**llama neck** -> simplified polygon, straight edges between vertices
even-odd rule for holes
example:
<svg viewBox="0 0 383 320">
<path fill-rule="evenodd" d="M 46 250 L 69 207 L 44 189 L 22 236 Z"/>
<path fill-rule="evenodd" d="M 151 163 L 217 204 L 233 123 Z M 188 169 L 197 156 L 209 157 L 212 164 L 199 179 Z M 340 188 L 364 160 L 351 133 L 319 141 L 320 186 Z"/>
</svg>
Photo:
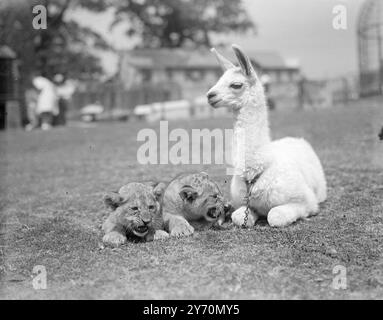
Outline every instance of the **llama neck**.
<svg viewBox="0 0 383 320">
<path fill-rule="evenodd" d="M 233 144 L 234 166 L 238 171 L 242 171 L 249 167 L 258 170 L 263 170 L 265 160 L 260 153 L 260 149 L 271 142 L 268 118 L 267 106 L 263 95 L 257 94 L 258 99 L 250 99 L 249 103 L 234 113 L 234 131 Z"/>
</svg>

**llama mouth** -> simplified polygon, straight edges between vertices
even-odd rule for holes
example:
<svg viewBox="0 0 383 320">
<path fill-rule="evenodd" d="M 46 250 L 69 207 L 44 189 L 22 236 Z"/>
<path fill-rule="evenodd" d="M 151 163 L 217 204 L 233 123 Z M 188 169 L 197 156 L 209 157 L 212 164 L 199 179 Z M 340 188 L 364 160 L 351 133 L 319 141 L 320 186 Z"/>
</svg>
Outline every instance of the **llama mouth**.
<svg viewBox="0 0 383 320">
<path fill-rule="evenodd" d="M 208 101 L 210 105 L 211 106 L 215 108 L 217 104 L 222 100 L 220 99 L 221 100 L 212 101 Z"/>
</svg>

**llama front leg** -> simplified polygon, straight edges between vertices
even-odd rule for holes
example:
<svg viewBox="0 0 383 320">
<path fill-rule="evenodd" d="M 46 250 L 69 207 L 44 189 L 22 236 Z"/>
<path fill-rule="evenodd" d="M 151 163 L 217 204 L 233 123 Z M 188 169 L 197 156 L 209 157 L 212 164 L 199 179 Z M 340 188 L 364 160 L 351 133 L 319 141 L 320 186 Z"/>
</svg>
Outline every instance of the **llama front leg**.
<svg viewBox="0 0 383 320">
<path fill-rule="evenodd" d="M 253 210 L 249 209 L 249 212 L 247 222 L 245 226 L 244 225 L 245 218 L 246 214 L 246 205 L 247 185 L 245 181 L 241 176 L 236 175 L 232 177 L 231 188 L 231 197 L 233 206 L 236 210 L 232 213 L 231 217 L 234 224 L 238 226 L 250 227 L 254 226 L 259 217 Z"/>
<path fill-rule="evenodd" d="M 271 209 L 267 215 L 267 219 L 270 226 L 275 227 L 284 227 L 289 225 L 300 219 L 308 217 L 310 213 L 310 211 L 307 205 L 298 203 L 291 203 L 288 204 L 277 206 Z"/>
<path fill-rule="evenodd" d="M 247 220 L 246 225 L 244 225 L 246 213 L 246 206 L 243 206 L 233 212 L 231 217 L 234 224 L 238 226 L 243 227 L 249 228 L 254 226 L 259 217 L 258 216 L 253 210 L 249 209 L 248 217 Z"/>
</svg>

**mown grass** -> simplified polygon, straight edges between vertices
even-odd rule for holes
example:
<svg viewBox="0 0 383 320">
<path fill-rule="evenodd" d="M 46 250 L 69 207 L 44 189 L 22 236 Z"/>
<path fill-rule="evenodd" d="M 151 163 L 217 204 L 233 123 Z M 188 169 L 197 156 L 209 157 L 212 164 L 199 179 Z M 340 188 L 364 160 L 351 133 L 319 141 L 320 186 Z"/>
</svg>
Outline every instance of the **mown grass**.
<svg viewBox="0 0 383 320">
<path fill-rule="evenodd" d="M 139 165 L 135 156 L 140 143 L 136 141 L 137 131 L 148 125 L 141 123 L 100 124 L 93 128 L 68 127 L 56 129 L 50 132 L 31 132 L 11 131 L 0 134 L 1 207 L 0 252 L 0 298 L 55 299 L 101 298 L 114 299 L 162 298 L 251 299 L 274 298 L 290 299 L 303 298 L 326 299 L 383 298 L 383 144 L 378 141 L 377 135 L 383 122 L 383 109 L 369 100 L 348 107 L 326 110 L 271 114 L 272 131 L 275 138 L 291 135 L 304 137 L 311 142 L 322 160 L 328 181 L 329 199 L 322 206 L 319 216 L 295 224 L 284 229 L 274 229 L 262 222 L 251 230 L 232 229 L 225 231 L 208 230 L 200 232 L 189 238 L 147 243 L 130 243 L 118 249 L 104 248 L 101 243 L 102 236 L 99 226 L 107 214 L 101 200 L 103 192 L 117 188 L 128 181 L 152 179 L 167 180 L 184 171 L 206 171 L 217 180 L 227 196 L 230 177 L 225 175 L 225 167 L 217 165 L 176 166 L 172 165 Z M 171 128 L 231 128 L 231 119 L 172 122 Z M 48 276 L 47 290 L 34 290 L 32 286 L 32 270 L 35 265 L 45 265 Z M 345 266 L 347 271 L 347 290 L 336 290 L 331 286 L 334 278 L 333 268 L 337 265 Z M 150 125 L 157 131 L 159 125 Z"/>
</svg>

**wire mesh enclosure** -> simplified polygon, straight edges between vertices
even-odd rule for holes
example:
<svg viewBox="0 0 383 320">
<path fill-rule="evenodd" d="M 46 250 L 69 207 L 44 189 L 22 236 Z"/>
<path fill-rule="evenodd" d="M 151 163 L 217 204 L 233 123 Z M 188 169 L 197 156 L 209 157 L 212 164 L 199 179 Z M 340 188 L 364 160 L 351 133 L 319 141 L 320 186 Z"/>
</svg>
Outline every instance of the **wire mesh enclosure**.
<svg viewBox="0 0 383 320">
<path fill-rule="evenodd" d="M 361 96 L 367 96 L 379 94 L 383 94 L 383 0 L 367 0 L 362 7 L 360 13 L 358 25 L 358 36 L 360 75 L 360 92 Z"/>
</svg>

